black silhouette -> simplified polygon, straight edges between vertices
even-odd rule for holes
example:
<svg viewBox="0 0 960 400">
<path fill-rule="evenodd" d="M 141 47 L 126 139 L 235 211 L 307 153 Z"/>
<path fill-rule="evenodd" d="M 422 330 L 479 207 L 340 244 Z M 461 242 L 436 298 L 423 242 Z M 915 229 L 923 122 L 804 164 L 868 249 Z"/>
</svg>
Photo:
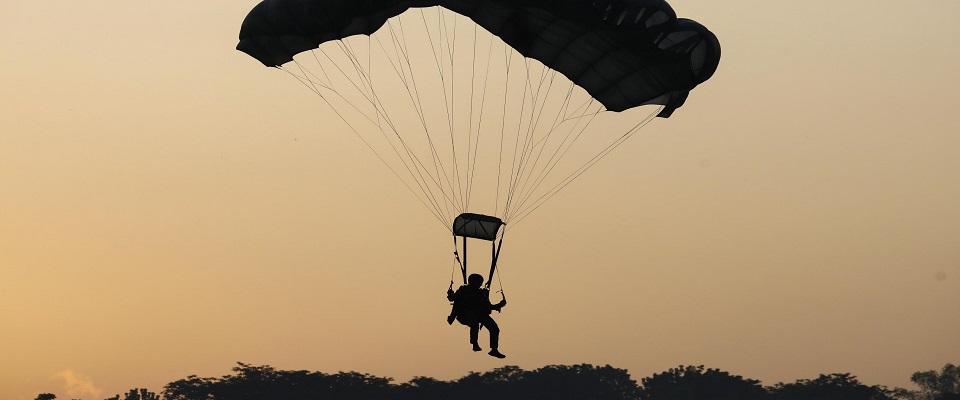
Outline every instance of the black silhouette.
<svg viewBox="0 0 960 400">
<path fill-rule="evenodd" d="M 809 399 L 826 400 L 896 400 L 898 393 L 903 395 L 904 391 L 895 391 L 879 385 L 869 386 L 862 383 L 854 376 L 848 373 L 835 373 L 827 375 L 821 375 L 815 380 L 804 379 L 788 384 L 780 383 L 768 389 L 770 394 L 769 399 L 774 400 L 805 400 Z"/>
<path fill-rule="evenodd" d="M 490 348 L 489 355 L 499 358 L 506 358 L 498 349 L 500 331 L 496 322 L 490 315 L 493 310 L 500 311 L 507 303 L 505 298 L 495 305 L 490 302 L 489 298 L 490 290 L 483 286 L 483 277 L 478 274 L 471 274 L 466 285 L 461 286 L 455 293 L 450 287 L 447 292 L 447 299 L 453 303 L 451 312 L 447 319 L 448 324 L 452 324 L 454 320 L 470 328 L 470 342 L 475 352 L 483 350 L 478 343 L 479 330 L 485 327 L 490 335 Z"/>
<path fill-rule="evenodd" d="M 353 372 L 330 374 L 318 372 L 277 370 L 268 366 L 253 366 L 241 363 L 233 369 L 233 374 L 217 378 L 203 378 L 192 376 L 166 385 L 162 394 L 165 400 L 203 400 L 216 399 L 239 400 L 434 400 L 530 400 L 545 399 L 637 400 L 638 386 L 625 370 L 609 366 L 597 367 L 587 364 L 568 366 L 547 366 L 529 372 L 514 366 L 507 366 L 483 373 L 471 373 L 454 381 L 441 381 L 426 377 L 417 377 L 406 383 L 390 385 L 391 379 Z"/>
<path fill-rule="evenodd" d="M 428 377 L 416 377 L 405 383 L 392 383 L 393 379 L 355 372 L 340 372 L 333 374 L 300 370 L 296 371 L 277 370 L 269 366 L 256 366 L 238 363 L 231 374 L 219 378 L 191 376 L 165 385 L 161 396 L 143 389 L 134 389 L 123 395 L 123 400 L 204 400 L 217 399 L 240 400 L 377 400 L 381 399 L 400 400 L 540 400 L 660 400 L 734 400 L 955 400 L 960 389 L 960 368 L 948 363 L 941 371 L 916 372 L 910 379 L 920 386 L 920 391 L 864 385 L 851 374 L 820 375 L 817 379 L 801 379 L 793 383 L 762 387 L 758 381 L 701 366 L 680 366 L 641 380 L 641 385 L 632 379 L 627 371 L 609 366 L 599 367 L 587 364 L 573 365 L 552 365 L 528 371 L 515 366 L 506 366 L 482 373 L 472 372 L 456 380 L 443 381 Z M 37 395 L 36 400 L 55 400 L 56 396 L 49 393 Z M 119 400 L 121 396 L 117 395 L 105 400 Z"/>
<path fill-rule="evenodd" d="M 142 388 L 136 389 L 131 389 L 123 396 L 123 400 L 160 400 L 160 396 L 155 393 Z M 104 400 L 120 400 L 121 396 L 118 394 L 114 396 Z"/>
<path fill-rule="evenodd" d="M 942 368 L 940 372 L 933 370 L 918 372 L 914 373 L 911 377 L 911 381 L 919 386 L 920 390 L 914 394 L 913 400 L 960 400 L 960 367 L 949 363 Z"/>
<path fill-rule="evenodd" d="M 659 117 L 669 117 L 675 109 L 683 105 L 691 90 L 711 77 L 718 67 L 721 50 L 717 37 L 700 23 L 687 19 L 677 18 L 675 11 L 665 1 L 649 2 L 598 1 L 594 0 L 539 1 L 429 0 L 420 1 L 398 0 L 377 1 L 331 0 L 307 7 L 300 1 L 266 0 L 252 9 L 243 22 L 237 48 L 271 68 L 292 61 L 293 55 L 317 48 L 321 43 L 361 34 L 369 35 L 380 29 L 388 20 L 412 7 L 440 6 L 473 19 L 478 25 L 496 35 L 524 56 L 535 59 L 566 76 L 593 96 L 610 111 L 621 111 L 645 104 L 664 105 Z"/>
<path fill-rule="evenodd" d="M 640 399 L 645 400 L 766 400 L 767 393 L 758 381 L 745 378 L 715 369 L 706 369 L 702 366 L 681 366 L 641 380 L 642 384 Z"/>
</svg>

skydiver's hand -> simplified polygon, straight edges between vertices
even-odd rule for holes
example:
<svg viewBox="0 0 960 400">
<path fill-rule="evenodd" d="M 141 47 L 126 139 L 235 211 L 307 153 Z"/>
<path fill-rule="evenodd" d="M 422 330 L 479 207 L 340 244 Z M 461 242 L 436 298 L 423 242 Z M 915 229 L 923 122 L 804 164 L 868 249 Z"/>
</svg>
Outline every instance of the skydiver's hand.
<svg viewBox="0 0 960 400">
<path fill-rule="evenodd" d="M 499 309 L 500 308 L 504 307 L 507 303 L 508 302 L 504 299 L 498 303 L 496 307 Z"/>
</svg>

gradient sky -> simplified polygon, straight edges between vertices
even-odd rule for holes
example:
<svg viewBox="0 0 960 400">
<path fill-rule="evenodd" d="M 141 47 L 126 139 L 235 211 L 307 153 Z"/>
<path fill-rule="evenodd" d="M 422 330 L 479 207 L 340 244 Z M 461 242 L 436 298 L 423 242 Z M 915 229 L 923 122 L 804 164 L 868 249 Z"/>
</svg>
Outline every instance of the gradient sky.
<svg viewBox="0 0 960 400">
<path fill-rule="evenodd" d="M 445 325 L 448 306 L 443 298 L 451 268 L 449 235 L 352 134 L 318 134 L 334 117 L 296 81 L 234 50 L 240 22 L 256 1 L 228 2 L 39 1 L 0 4 L 0 399 L 20 400 L 48 391 L 65 398 L 101 399 L 137 386 L 159 391 L 165 383 L 191 375 L 220 376 L 238 361 L 286 369 L 355 370 L 405 380 L 418 375 L 447 379 L 504 365 L 502 361 L 468 352 L 465 329 Z M 654 122 L 512 231 L 502 255 L 503 281 L 511 302 L 499 318 L 506 363 L 530 369 L 549 364 L 594 363 L 626 368 L 638 379 L 681 364 L 708 365 L 771 384 L 835 372 L 851 372 L 869 384 L 909 386 L 909 374 L 960 361 L 960 100 L 960 3 L 953 0 L 896 1 L 672 1 L 679 15 L 700 21 L 720 37 L 724 51 L 720 69 L 671 119 Z"/>
</svg>

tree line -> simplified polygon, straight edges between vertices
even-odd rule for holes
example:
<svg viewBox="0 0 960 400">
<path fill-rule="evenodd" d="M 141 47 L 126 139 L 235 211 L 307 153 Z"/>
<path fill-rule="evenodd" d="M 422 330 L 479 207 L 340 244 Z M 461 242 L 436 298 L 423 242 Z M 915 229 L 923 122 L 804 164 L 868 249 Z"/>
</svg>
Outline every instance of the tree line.
<svg viewBox="0 0 960 400">
<path fill-rule="evenodd" d="M 258 366 L 239 363 L 230 374 L 218 378 L 191 376 L 167 384 L 159 394 L 142 388 L 132 389 L 123 395 L 118 394 L 105 400 L 433 400 L 548 400 L 562 399 L 581 400 L 960 400 L 960 368 L 948 363 L 940 370 L 915 372 L 910 379 L 919 389 L 913 390 L 865 384 L 849 373 L 836 373 L 764 387 L 759 381 L 702 366 L 681 366 L 641 379 L 639 383 L 631 378 L 627 371 L 610 366 L 578 365 L 554 365 L 528 371 L 515 366 L 506 366 L 482 373 L 472 372 L 458 379 L 447 381 L 426 377 L 416 377 L 407 382 L 397 384 L 390 378 L 355 372 L 340 372 L 333 374 L 300 370 L 279 370 L 269 366 Z M 56 400 L 56 395 L 44 393 L 37 396 L 35 400 Z"/>
</svg>

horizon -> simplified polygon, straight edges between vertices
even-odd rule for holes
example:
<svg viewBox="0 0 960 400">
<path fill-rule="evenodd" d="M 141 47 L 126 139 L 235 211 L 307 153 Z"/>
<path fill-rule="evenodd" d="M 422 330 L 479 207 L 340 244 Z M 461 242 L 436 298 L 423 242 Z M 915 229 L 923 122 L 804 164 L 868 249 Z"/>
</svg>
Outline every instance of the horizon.
<svg viewBox="0 0 960 400">
<path fill-rule="evenodd" d="M 444 295 L 452 274 L 460 283 L 448 232 L 413 190 L 408 190 L 318 97 L 298 81 L 236 50 L 241 22 L 258 0 L 219 4 L 52 1 L 0 3 L 0 88 L 0 321 L 0 399 L 31 400 L 39 392 L 121 393 L 136 386 L 153 390 L 188 375 L 219 376 L 238 360 L 282 369 L 363 372 L 404 381 L 419 375 L 445 380 L 509 364 L 527 369 L 550 365 L 611 365 L 642 377 L 680 365 L 704 365 L 772 384 L 836 372 L 855 374 L 866 384 L 911 388 L 910 375 L 960 360 L 960 207 L 960 117 L 960 54 L 946 50 L 960 46 L 960 2 L 933 0 L 907 6 L 892 1 L 788 4 L 749 0 L 734 5 L 668 0 L 679 17 L 697 20 L 718 36 L 724 52 L 719 68 L 669 119 L 657 118 L 509 230 L 494 281 L 511 299 L 497 319 L 505 361 L 470 351 L 465 328 L 445 323 L 451 308 Z M 486 181 L 471 212 L 493 214 L 500 209 L 499 177 Z M 471 241 L 471 265 L 490 263 L 488 244 Z M 616 114 L 631 122 L 647 117 L 646 109 Z M 481 164 L 478 171 L 494 171 L 498 164 Z M 379 77 L 391 66 L 373 66 Z"/>
</svg>

